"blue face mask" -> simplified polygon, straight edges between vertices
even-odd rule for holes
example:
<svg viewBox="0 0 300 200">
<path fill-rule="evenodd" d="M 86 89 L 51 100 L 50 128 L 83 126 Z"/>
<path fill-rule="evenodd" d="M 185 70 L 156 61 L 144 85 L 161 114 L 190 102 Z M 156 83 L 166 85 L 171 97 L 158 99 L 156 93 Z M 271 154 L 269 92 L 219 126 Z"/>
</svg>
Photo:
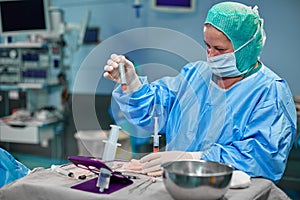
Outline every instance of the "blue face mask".
<svg viewBox="0 0 300 200">
<path fill-rule="evenodd" d="M 208 64 L 211 68 L 213 73 L 214 74 L 220 77 L 234 77 L 242 75 L 242 73 L 237 69 L 236 64 L 236 58 L 234 52 L 232 52 L 230 53 L 222 54 L 220 55 L 208 58 L 207 59 Z"/>
<path fill-rule="evenodd" d="M 240 72 L 237 67 L 236 64 L 236 60 L 235 53 L 244 47 L 252 41 L 254 40 L 260 28 L 258 28 L 256 32 L 251 39 L 241 46 L 236 50 L 233 52 L 228 53 L 208 58 L 207 56 L 207 60 L 208 64 L 211 68 L 213 73 L 214 74 L 220 77 L 235 77 L 243 75 L 251 71 L 254 66 L 243 72 Z"/>
</svg>

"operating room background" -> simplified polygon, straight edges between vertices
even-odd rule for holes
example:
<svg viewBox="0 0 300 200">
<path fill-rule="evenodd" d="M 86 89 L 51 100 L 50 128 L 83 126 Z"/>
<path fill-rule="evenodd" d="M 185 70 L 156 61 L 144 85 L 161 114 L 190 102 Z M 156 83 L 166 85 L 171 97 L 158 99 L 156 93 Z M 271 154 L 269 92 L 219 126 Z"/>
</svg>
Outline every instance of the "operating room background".
<svg viewBox="0 0 300 200">
<path fill-rule="evenodd" d="M 55 0 L 51 0 L 51 5 L 62 9 L 64 13 L 64 21 L 67 23 L 80 23 L 84 15 L 86 10 L 90 10 L 90 17 L 88 23 L 88 27 L 99 27 L 100 32 L 98 40 L 103 41 L 121 32 L 135 28 L 148 27 L 162 27 L 178 31 L 192 38 L 201 44 L 205 48 L 203 41 L 203 25 L 207 12 L 212 5 L 222 1 L 218 0 L 209 0 L 211 1 L 199 0 L 196 1 L 196 11 L 191 13 L 179 13 L 161 12 L 151 9 L 150 4 L 150 0 L 140 0 L 141 6 L 139 10 L 139 16 L 136 15 L 136 10 L 133 6 L 135 0 Z M 261 16 L 265 21 L 265 30 L 267 37 L 266 43 L 261 55 L 261 61 L 268 66 L 282 77 L 287 80 L 294 96 L 300 95 L 299 63 L 298 58 L 300 43 L 299 34 L 300 36 L 300 1 L 296 0 L 288 0 L 284 1 L 280 0 L 265 1 L 257 0 L 238 0 L 238 2 L 244 3 L 253 6 L 257 5 Z M 90 98 L 95 96 L 95 106 L 101 127 L 107 130 L 113 121 L 109 112 L 111 93 L 115 85 L 112 81 L 101 79 L 96 90 L 91 89 L 88 79 L 80 82 L 80 88 L 74 88 L 78 71 L 79 71 L 81 64 L 87 56 L 98 44 L 84 44 L 75 49 L 69 49 L 66 59 L 71 68 L 67 71 L 68 86 L 70 94 L 79 98 L 83 105 L 87 104 Z M 149 67 L 143 69 L 139 71 L 142 76 L 151 71 L 153 80 L 162 76 L 179 70 L 187 61 L 169 52 L 152 49 L 141 49 L 128 53 L 128 57 L 137 65 L 142 65 L 148 63 L 162 63 L 175 70 L 166 69 L 153 70 Z M 65 127 L 64 152 L 65 156 L 77 154 L 77 142 L 74 137 L 74 133 L 77 131 L 71 114 Z M 83 118 L 81 129 L 86 130 L 97 129 L 90 122 L 88 118 Z M 75 41 L 70 34 L 65 36 L 67 45 Z M 82 105 L 79 112 L 85 113 L 85 107 Z M 102 60 L 97 64 L 104 66 L 106 60 Z M 69 98 L 69 105 L 71 109 L 72 105 L 72 98 Z M 93 70 L 91 67 L 86 70 Z"/>
<path fill-rule="evenodd" d="M 117 34 L 127 30 L 143 27 L 162 27 L 178 31 L 192 38 L 204 47 L 203 38 L 203 23 L 208 10 L 214 4 L 221 1 L 217 0 L 207 1 L 196 0 L 196 11 L 191 13 L 173 13 L 154 11 L 150 6 L 150 0 L 140 0 L 141 6 L 139 10 L 139 16 L 136 16 L 136 10 L 133 6 L 135 0 L 88 0 L 84 1 L 74 0 L 67 0 L 63 1 L 55 0 L 51 0 L 51 5 L 61 8 L 64 12 L 64 20 L 68 23 L 79 23 L 88 9 L 90 12 L 90 17 L 87 26 L 100 28 L 99 40 L 103 41 Z M 300 81 L 298 77 L 298 48 L 300 45 L 299 35 L 300 31 L 299 15 L 300 2 L 296 0 L 281 1 L 281 0 L 266 1 L 252 0 L 254 1 L 241 0 L 237 1 L 243 3 L 253 6 L 257 5 L 261 16 L 265 22 L 265 30 L 267 37 L 266 43 L 261 55 L 261 61 L 268 66 L 282 77 L 287 80 L 294 96 L 300 95 Z M 75 52 L 70 52 L 69 61 L 71 66 L 67 73 L 67 77 L 69 85 L 69 89 L 72 94 L 75 90 L 76 95 L 110 95 L 115 84 L 108 80 L 101 78 L 96 91 L 92 90 L 89 81 L 80 81 L 80 87 L 74 88 L 74 83 L 81 64 L 86 57 L 96 46 L 96 45 L 82 45 Z M 142 65 L 148 63 L 162 63 L 178 71 L 186 62 L 186 61 L 171 53 L 153 49 L 141 49 L 130 53 L 130 59 L 137 65 Z M 147 73 L 150 69 L 155 78 L 162 76 L 171 71 L 169 69 L 151 70 L 149 66 L 140 71 L 141 76 Z M 98 65 L 104 65 L 107 60 L 101 60 Z M 72 38 L 65 37 L 67 41 L 72 42 Z M 86 69 L 80 69 L 82 73 Z M 89 67 L 87 70 L 94 70 Z"/>
<path fill-rule="evenodd" d="M 85 10 L 90 10 L 91 14 L 88 24 L 90 26 L 96 26 L 100 28 L 100 38 L 102 41 L 123 31 L 141 27 L 162 27 L 172 29 L 183 33 L 199 42 L 204 48 L 203 37 L 203 23 L 208 10 L 214 4 L 221 1 L 217 0 L 205 1 L 197 0 L 196 11 L 191 13 L 169 13 L 156 11 L 150 8 L 150 0 L 141 0 L 140 16 L 136 17 L 136 12 L 133 6 L 134 0 L 88 0 L 84 1 L 74 0 L 67 0 L 63 1 L 55 0 L 51 0 L 53 6 L 61 7 L 64 11 L 64 18 L 66 22 L 79 22 L 85 13 Z M 243 0 L 238 0 L 241 2 L 253 6 L 257 5 L 261 16 L 265 22 L 265 29 L 267 36 L 266 44 L 261 55 L 261 60 L 281 76 L 287 80 L 294 95 L 300 94 L 297 62 L 298 54 L 298 48 L 300 44 L 299 35 L 300 31 L 299 20 L 299 15 L 300 2 L 296 0 L 279 1 L 281 0 L 263 1 L 255 0 L 251 1 Z M 69 86 L 71 90 L 78 70 L 83 60 L 87 55 L 95 46 L 93 45 L 83 45 L 74 54 L 68 76 L 70 82 Z M 150 51 L 132 57 L 137 62 L 154 62 L 151 59 L 155 58 L 161 52 Z M 101 87 L 96 93 L 109 94 L 111 88 L 107 88 Z M 168 61 L 169 65 L 175 67 L 180 67 L 182 63 L 178 63 L 175 59 L 173 62 Z M 88 84 L 85 89 L 79 92 L 84 93 L 90 93 Z M 164 56 L 165 60 L 172 60 L 170 56 Z"/>
</svg>

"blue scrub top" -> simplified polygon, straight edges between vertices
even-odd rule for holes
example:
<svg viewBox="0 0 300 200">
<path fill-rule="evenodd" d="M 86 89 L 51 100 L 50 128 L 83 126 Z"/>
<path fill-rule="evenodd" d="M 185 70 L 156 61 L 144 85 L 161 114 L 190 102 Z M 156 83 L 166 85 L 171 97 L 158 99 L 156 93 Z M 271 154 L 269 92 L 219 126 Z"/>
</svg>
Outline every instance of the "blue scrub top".
<svg viewBox="0 0 300 200">
<path fill-rule="evenodd" d="M 114 90 L 113 95 L 125 117 L 133 123 L 148 130 L 153 130 L 153 116 L 159 116 L 159 131 L 166 134 L 167 150 L 196 151 L 203 151 L 203 155 L 200 159 L 208 160 L 230 164 L 235 168 L 243 171 L 254 177 L 264 177 L 276 182 L 282 177 L 288 156 L 296 134 L 296 111 L 292 95 L 287 83 L 264 65 L 259 71 L 241 80 L 228 89 L 222 89 L 211 80 L 212 74 L 210 69 L 206 62 L 199 61 L 187 64 L 176 77 L 166 77 L 149 84 L 145 77 L 141 77 L 142 87 L 138 90 L 130 94 L 125 94 L 119 87 Z"/>
</svg>

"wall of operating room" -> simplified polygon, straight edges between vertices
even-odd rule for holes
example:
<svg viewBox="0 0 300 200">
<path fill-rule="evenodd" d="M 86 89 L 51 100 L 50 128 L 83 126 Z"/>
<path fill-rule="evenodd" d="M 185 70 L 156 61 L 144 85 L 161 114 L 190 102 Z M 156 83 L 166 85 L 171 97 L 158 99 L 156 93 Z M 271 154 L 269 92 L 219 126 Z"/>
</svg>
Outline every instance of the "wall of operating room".
<svg viewBox="0 0 300 200">
<path fill-rule="evenodd" d="M 90 18 L 87 25 L 101 28 L 99 37 L 102 42 L 115 35 L 124 31 L 142 27 L 162 27 L 178 31 L 192 38 L 198 42 L 204 47 L 203 38 L 203 25 L 207 12 L 212 5 L 222 1 L 216 0 L 212 0 L 208 1 L 202 0 L 197 1 L 196 11 L 191 13 L 173 13 L 161 12 L 151 9 L 149 0 L 141 0 L 141 6 L 139 16 L 136 15 L 136 11 L 133 7 L 134 0 L 86 0 L 82 1 L 76 0 L 51 0 L 52 6 L 60 7 L 64 12 L 64 20 L 68 23 L 79 23 L 83 16 L 86 10 L 90 10 Z M 252 6 L 257 5 L 261 16 L 265 22 L 265 29 L 267 36 L 266 44 L 261 55 L 261 61 L 272 69 L 282 77 L 287 80 L 291 88 L 293 95 L 300 95 L 299 65 L 300 29 L 299 17 L 300 1 L 296 0 L 289 0 L 285 1 L 279 0 L 266 1 L 256 0 L 240 0 L 238 1 Z M 71 68 L 67 73 L 70 90 L 79 93 L 94 93 L 89 89 L 89 81 L 79 83 L 82 86 L 74 91 L 73 85 L 76 80 L 76 76 L 81 64 L 87 56 L 97 45 L 83 45 L 75 50 L 69 52 L 67 59 Z M 137 65 L 142 64 L 156 62 L 163 62 L 177 70 L 184 65 L 186 61 L 166 52 L 157 51 L 149 49 L 132 52 L 128 55 Z M 102 94 L 109 94 L 115 85 L 110 81 L 101 79 L 100 83 L 95 93 Z M 72 44 L 72 36 L 67 36 L 66 40 Z M 98 64 L 102 66 L 105 64 L 106 60 L 101 60 Z M 148 71 L 144 69 L 144 74 Z M 165 74 L 161 70 L 160 74 Z"/>
</svg>

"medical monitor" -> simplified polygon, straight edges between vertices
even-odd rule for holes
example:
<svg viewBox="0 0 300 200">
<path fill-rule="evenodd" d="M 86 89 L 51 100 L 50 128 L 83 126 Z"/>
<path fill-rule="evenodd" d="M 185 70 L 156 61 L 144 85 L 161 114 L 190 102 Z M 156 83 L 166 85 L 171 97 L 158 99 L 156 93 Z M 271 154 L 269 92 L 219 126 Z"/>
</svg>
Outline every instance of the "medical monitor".
<svg viewBox="0 0 300 200">
<path fill-rule="evenodd" d="M 46 33 L 50 32 L 49 9 L 48 0 L 0 0 L 0 35 L 3 36 L 26 35 L 39 34 Z"/>
<path fill-rule="evenodd" d="M 193 12 L 195 9 L 196 0 L 151 0 L 151 7 L 155 10 L 169 12 Z"/>
</svg>

